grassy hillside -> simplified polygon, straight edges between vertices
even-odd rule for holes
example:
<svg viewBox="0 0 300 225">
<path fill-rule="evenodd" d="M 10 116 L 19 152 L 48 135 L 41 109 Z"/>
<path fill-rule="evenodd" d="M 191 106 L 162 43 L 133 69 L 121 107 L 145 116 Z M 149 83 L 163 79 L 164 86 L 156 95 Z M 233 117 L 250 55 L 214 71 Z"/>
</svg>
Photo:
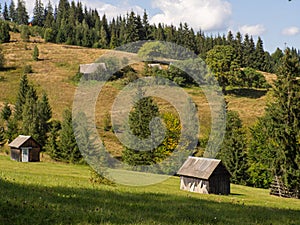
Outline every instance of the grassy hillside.
<svg viewBox="0 0 300 225">
<path fill-rule="evenodd" d="M 93 62 L 107 51 L 104 50 L 83 48 L 75 46 L 61 45 L 46 43 L 41 39 L 37 37 L 31 37 L 29 44 L 22 41 L 19 34 L 11 33 L 12 38 L 10 43 L 2 44 L 6 60 L 6 68 L 0 72 L 0 77 L 5 78 L 0 83 L 0 110 L 6 100 L 14 105 L 18 89 L 19 79 L 21 77 L 25 65 L 30 65 L 34 72 L 28 76 L 30 81 L 36 86 L 39 91 L 45 90 L 49 96 L 49 100 L 53 110 L 53 118 L 61 120 L 64 109 L 72 106 L 73 99 L 76 87 L 70 80 L 77 72 L 80 64 L 89 63 Z M 231 90 L 226 98 L 229 104 L 229 109 L 238 111 L 242 120 L 247 127 L 252 125 L 256 120 L 256 118 L 263 115 L 266 102 L 268 98 L 266 90 L 253 90 L 243 89 L 241 90 Z M 122 148 L 115 136 L 112 132 L 103 132 L 103 118 L 110 110 L 115 98 L 122 87 L 121 81 L 109 82 L 102 91 L 98 99 L 96 114 L 97 125 L 100 134 L 103 138 L 108 149 L 116 156 L 120 156 Z M 202 136 L 207 136 L 210 130 L 210 110 L 207 101 L 200 88 L 186 88 L 185 90 L 193 99 L 198 104 L 201 133 Z M 40 60 L 36 62 L 32 58 L 33 49 L 36 44 L 38 46 L 40 54 Z M 164 101 L 158 100 L 161 111 L 175 110 Z M 271 83 L 275 76 L 271 74 L 264 74 Z M 135 65 L 134 69 L 143 70 L 143 65 Z"/>
<path fill-rule="evenodd" d="M 293 199 L 283 199 L 269 195 L 267 190 L 257 189 L 235 185 L 231 186 L 231 195 L 227 196 L 195 194 L 179 190 L 179 178 L 173 177 L 162 183 L 150 186 L 142 187 L 113 186 L 93 185 L 89 182 L 89 167 L 50 163 L 19 163 L 12 161 L 6 156 L 0 156 L 0 224 L 134 224 L 220 224 L 260 224 L 273 225 L 278 224 L 293 225 L 300 224 L 300 201 Z"/>
</svg>

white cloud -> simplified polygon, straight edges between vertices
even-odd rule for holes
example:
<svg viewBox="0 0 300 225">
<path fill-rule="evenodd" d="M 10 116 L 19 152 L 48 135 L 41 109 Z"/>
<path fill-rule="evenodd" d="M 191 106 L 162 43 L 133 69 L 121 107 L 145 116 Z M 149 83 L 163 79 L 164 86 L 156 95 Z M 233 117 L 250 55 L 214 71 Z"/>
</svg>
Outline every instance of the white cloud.
<svg viewBox="0 0 300 225">
<path fill-rule="evenodd" d="M 259 24 L 255 25 L 245 25 L 239 28 L 239 31 L 244 34 L 252 35 L 253 36 L 258 36 L 263 34 L 266 30 L 266 29 L 263 24 Z"/>
<path fill-rule="evenodd" d="M 144 9 L 139 6 L 135 5 L 130 5 L 125 1 L 120 5 L 114 5 L 97 1 L 98 0 L 86 0 L 81 2 L 89 8 L 96 9 L 97 9 L 101 17 L 104 13 L 109 20 L 111 20 L 114 16 L 114 18 L 121 15 L 122 16 L 123 16 L 132 11 L 138 14 L 142 15 L 144 11 Z"/>
<path fill-rule="evenodd" d="M 224 0 L 163 0 L 165 1 L 157 0 L 153 0 L 153 7 L 161 10 L 162 12 L 156 15 L 151 18 L 151 22 L 158 24 L 159 22 L 170 25 L 171 24 L 178 26 L 180 22 L 187 22 L 189 26 L 193 27 L 196 30 L 201 29 L 205 31 L 214 31 L 220 29 L 224 29 L 228 26 L 232 12 L 230 3 Z"/>
<path fill-rule="evenodd" d="M 300 28 L 293 26 L 294 27 L 289 27 L 284 29 L 282 32 L 283 35 L 290 36 L 294 36 L 300 33 Z"/>
</svg>

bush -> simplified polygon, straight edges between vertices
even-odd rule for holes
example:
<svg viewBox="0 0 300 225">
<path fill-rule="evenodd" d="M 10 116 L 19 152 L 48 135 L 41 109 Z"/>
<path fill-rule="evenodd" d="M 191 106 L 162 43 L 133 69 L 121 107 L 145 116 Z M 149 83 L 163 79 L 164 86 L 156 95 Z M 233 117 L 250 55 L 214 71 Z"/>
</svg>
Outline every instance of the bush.
<svg viewBox="0 0 300 225">
<path fill-rule="evenodd" d="M 251 88 L 269 88 L 270 86 L 267 82 L 263 74 L 259 72 L 258 73 L 255 69 L 247 67 L 247 68 L 244 69 L 241 74 L 241 79 L 242 86 Z"/>
<path fill-rule="evenodd" d="M 33 73 L 32 66 L 30 65 L 25 65 L 23 69 L 23 73 L 26 74 Z"/>
<path fill-rule="evenodd" d="M 23 25 L 21 28 L 21 37 L 24 42 L 29 42 L 30 38 L 30 33 L 29 29 L 27 25 Z"/>
<path fill-rule="evenodd" d="M 38 61 L 39 55 L 39 50 L 37 46 L 35 45 L 34 49 L 33 54 L 32 56 L 34 61 Z"/>
</svg>

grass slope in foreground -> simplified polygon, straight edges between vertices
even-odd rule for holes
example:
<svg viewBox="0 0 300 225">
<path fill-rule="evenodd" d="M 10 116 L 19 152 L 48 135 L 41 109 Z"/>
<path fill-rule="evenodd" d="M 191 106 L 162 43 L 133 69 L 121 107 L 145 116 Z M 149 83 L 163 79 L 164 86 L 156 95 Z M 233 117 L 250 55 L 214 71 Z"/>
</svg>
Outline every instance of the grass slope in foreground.
<svg viewBox="0 0 300 225">
<path fill-rule="evenodd" d="M 89 171 L 87 166 L 80 166 L 52 163 L 19 163 L 11 161 L 8 156 L 0 156 L 0 224 L 181 224 L 269 224 L 300 224 L 300 201 L 293 199 L 282 199 L 268 195 L 268 190 L 256 189 L 242 186 L 232 185 L 232 195 L 227 196 L 209 195 L 203 195 L 181 191 L 179 189 L 179 180 L 176 176 L 160 184 L 145 187 L 107 186 L 98 185 L 94 187 L 89 181 Z"/>
</svg>

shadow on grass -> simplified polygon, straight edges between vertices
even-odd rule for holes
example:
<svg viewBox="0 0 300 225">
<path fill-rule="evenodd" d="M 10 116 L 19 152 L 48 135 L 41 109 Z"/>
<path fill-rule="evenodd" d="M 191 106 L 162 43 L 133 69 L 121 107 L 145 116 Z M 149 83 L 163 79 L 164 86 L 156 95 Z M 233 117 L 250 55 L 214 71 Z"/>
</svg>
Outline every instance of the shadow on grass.
<svg viewBox="0 0 300 225">
<path fill-rule="evenodd" d="M 266 90 L 253 89 L 247 88 L 235 88 L 237 89 L 227 90 L 227 94 L 230 95 L 235 95 L 237 97 L 246 97 L 256 99 L 260 98 L 266 95 L 268 91 Z"/>
<path fill-rule="evenodd" d="M 17 69 L 17 67 L 13 66 L 9 66 L 11 67 L 5 67 L 0 69 L 0 71 L 9 72 L 7 71 L 12 71 Z"/>
<path fill-rule="evenodd" d="M 30 185 L 20 185 L 6 180 L 0 179 L 0 224 L 107 224 L 217 224 L 294 224 L 300 224 L 300 211 L 277 209 L 272 209 L 261 207 L 249 206 L 227 203 L 222 203 L 189 197 L 188 192 L 186 197 L 173 195 L 139 192 L 122 191 L 117 188 L 109 187 L 90 189 L 69 188 L 59 187 L 46 187 Z"/>
</svg>

